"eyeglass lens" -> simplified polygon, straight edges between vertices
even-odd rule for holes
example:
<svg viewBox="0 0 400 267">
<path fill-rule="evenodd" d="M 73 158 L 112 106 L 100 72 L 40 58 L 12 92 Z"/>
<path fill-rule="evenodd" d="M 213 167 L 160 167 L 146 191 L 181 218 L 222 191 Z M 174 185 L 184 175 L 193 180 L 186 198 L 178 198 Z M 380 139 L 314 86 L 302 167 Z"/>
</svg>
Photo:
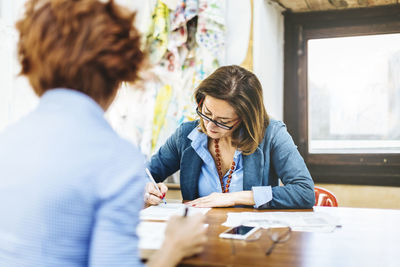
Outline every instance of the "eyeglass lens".
<svg viewBox="0 0 400 267">
<path fill-rule="evenodd" d="M 232 129 L 232 127 L 222 124 L 206 116 L 206 115 L 199 111 L 198 107 L 196 110 L 197 110 L 198 115 L 204 119 L 205 120 L 209 122 L 212 122 L 219 127 L 223 129 L 228 130 Z"/>
</svg>

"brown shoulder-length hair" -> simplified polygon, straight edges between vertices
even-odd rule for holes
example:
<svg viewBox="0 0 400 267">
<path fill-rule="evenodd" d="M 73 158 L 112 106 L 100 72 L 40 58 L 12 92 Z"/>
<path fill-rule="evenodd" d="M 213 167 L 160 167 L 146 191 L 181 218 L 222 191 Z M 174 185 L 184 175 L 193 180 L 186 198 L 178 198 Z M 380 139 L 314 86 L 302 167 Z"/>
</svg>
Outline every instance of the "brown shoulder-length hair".
<svg viewBox="0 0 400 267">
<path fill-rule="evenodd" d="M 251 154 L 255 151 L 257 147 L 262 141 L 267 127 L 269 123 L 269 119 L 263 101 L 262 87 L 257 77 L 251 72 L 239 66 L 233 65 L 220 67 L 204 80 L 200 84 L 195 91 L 194 96 L 198 105 L 207 95 L 228 102 L 234 109 L 236 113 L 241 120 L 239 127 L 232 133 L 232 144 L 236 146 L 246 155 Z M 203 121 L 200 119 L 201 130 L 206 133 Z"/>
<path fill-rule="evenodd" d="M 18 21 L 16 25 L 19 35 L 18 52 L 19 60 L 22 66 L 21 74 L 27 76 L 35 92 L 40 96 L 49 89 L 60 87 L 78 90 L 88 95 L 98 102 L 106 101 L 112 96 L 123 81 L 134 82 L 137 78 L 137 74 L 145 55 L 140 48 L 140 34 L 133 25 L 135 14 L 122 9 L 111 0 L 105 3 L 97 0 L 28 0 L 23 18 Z"/>
</svg>

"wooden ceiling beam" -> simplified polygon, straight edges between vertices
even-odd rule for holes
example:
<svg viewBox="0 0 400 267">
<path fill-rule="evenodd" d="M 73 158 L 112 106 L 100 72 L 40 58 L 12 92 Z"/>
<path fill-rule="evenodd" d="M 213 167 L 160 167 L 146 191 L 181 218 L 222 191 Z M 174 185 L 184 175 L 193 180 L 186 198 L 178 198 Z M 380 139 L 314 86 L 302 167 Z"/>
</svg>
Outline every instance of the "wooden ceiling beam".
<svg viewBox="0 0 400 267">
<path fill-rule="evenodd" d="M 294 12 L 301 12 L 320 11 L 341 9 L 360 8 L 390 5 L 394 5 L 399 4 L 399 0 L 271 0 L 278 3 L 285 8 Z"/>
<path fill-rule="evenodd" d="M 292 11 L 295 12 L 303 12 L 312 11 L 308 5 L 309 4 L 305 1 L 307 0 L 276 0 L 276 2 L 278 2 L 287 9 Z"/>
</svg>

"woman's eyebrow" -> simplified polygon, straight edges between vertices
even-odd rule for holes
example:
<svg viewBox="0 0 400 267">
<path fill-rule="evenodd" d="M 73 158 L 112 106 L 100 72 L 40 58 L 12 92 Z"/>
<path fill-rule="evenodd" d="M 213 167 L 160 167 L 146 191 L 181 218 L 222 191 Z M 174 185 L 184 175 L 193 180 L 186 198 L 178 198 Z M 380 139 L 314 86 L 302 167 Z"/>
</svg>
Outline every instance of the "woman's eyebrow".
<svg viewBox="0 0 400 267">
<path fill-rule="evenodd" d="M 232 120 L 232 118 L 222 117 L 217 117 L 218 119 L 231 120 Z M 205 107 L 207 112 L 211 114 L 213 113 L 207 108 L 207 107 L 205 103 L 204 102 L 204 107 Z"/>
</svg>

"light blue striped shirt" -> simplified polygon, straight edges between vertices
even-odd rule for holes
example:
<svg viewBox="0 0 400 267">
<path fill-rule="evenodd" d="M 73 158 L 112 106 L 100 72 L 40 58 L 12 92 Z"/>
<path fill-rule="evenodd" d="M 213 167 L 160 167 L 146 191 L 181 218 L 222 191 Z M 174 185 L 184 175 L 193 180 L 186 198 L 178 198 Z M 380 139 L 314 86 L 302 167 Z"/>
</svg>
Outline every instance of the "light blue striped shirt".
<svg viewBox="0 0 400 267">
<path fill-rule="evenodd" d="M 143 163 L 144 159 L 138 150 L 117 135 L 104 118 L 104 113 L 98 104 L 85 94 L 67 89 L 53 89 L 44 94 L 35 110 L 15 124 L 7 128 L 0 136 L 0 266 L 9 267 L 40 266 L 63 267 L 98 266 L 142 266 L 138 252 L 138 237 L 135 230 L 139 222 L 138 214 L 143 205 L 143 191 L 146 180 Z"/>
<path fill-rule="evenodd" d="M 198 128 L 194 128 L 187 137 L 192 141 L 191 146 L 203 161 L 203 164 L 201 168 L 198 185 L 199 194 L 200 198 L 206 196 L 214 192 L 222 192 L 221 184 L 219 178 L 215 163 L 207 147 L 208 141 L 207 135 L 198 131 Z M 236 192 L 243 191 L 243 160 L 241 151 L 235 150 L 234 159 L 236 167 L 233 173 L 229 188 L 229 192 Z M 252 189 L 255 203 L 254 207 L 258 208 L 266 204 L 272 200 L 272 190 L 270 186 L 253 186 Z M 228 178 L 229 170 L 222 179 L 225 187 Z"/>
</svg>

